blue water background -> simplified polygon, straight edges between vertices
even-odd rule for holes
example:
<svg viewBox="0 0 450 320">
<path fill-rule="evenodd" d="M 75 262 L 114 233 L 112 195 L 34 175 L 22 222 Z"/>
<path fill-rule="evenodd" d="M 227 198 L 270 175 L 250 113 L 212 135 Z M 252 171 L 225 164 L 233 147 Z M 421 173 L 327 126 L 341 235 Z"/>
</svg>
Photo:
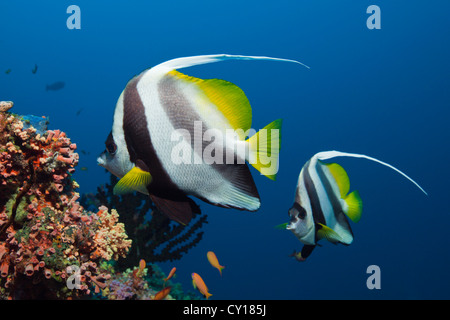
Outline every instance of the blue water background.
<svg viewBox="0 0 450 320">
<path fill-rule="evenodd" d="M 194 271 L 202 276 L 213 295 L 211 299 L 410 299 L 449 298 L 450 230 L 449 190 L 450 46 L 450 1 L 291 1 L 77 1 L 1 1 L 0 6 L 0 99 L 15 101 L 14 113 L 50 116 L 50 128 L 64 130 L 78 146 L 80 157 L 79 167 L 88 167 L 87 171 L 76 170 L 75 178 L 81 186 L 80 192 L 94 192 L 97 186 L 108 181 L 108 175 L 96 163 L 96 157 L 104 148 L 104 142 L 110 130 L 116 101 L 129 79 L 143 70 L 172 58 L 202 54 L 222 53 L 271 56 L 298 60 L 310 66 L 310 70 L 294 64 L 263 61 L 232 61 L 183 69 L 183 73 L 204 78 L 221 78 L 239 85 L 245 92 L 253 108 L 253 128 L 259 129 L 278 117 L 284 119 L 280 169 L 276 182 L 270 181 L 251 168 L 262 199 L 262 206 L 256 214 L 219 208 L 197 201 L 209 216 L 203 240 L 178 262 L 160 264 L 166 273 L 175 265 L 178 270 L 175 280 L 181 282 L 186 290 L 192 289 L 190 275 Z M 293 203 L 295 189 L 301 166 L 316 152 L 333 149 L 370 155 L 395 165 L 416 180 L 429 194 L 428 198 L 412 184 L 390 169 L 366 160 L 341 158 L 335 160 L 348 171 L 352 189 L 358 189 L 364 202 L 363 216 L 359 224 L 352 224 L 355 240 L 349 247 L 323 242 L 304 264 L 287 257 L 294 250 L 300 250 L 302 244 L 288 231 L 275 230 L 274 226 L 288 220 L 287 211 Z M 370 30 L 366 27 L 367 7 L 376 3 L 381 9 L 381 30 Z M 68 30 L 66 8 L 74 3 L 81 8 L 81 30 Z M 368 290 L 366 268 L 377 264 L 381 270 L 381 290 Z M 213 250 L 225 267 L 222 278 L 209 264 L 206 257 L 207 250 Z M 61 80 L 67 84 L 61 91 L 45 91 L 45 85 Z M 31 71 L 36 63 L 39 68 L 35 75 Z"/>
</svg>

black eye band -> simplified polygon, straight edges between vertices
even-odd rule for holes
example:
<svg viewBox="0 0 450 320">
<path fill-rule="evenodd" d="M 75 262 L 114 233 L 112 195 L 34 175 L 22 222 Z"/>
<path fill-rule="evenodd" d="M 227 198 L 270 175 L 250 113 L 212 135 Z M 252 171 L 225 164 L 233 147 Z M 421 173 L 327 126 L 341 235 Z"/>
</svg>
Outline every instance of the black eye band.
<svg viewBox="0 0 450 320">
<path fill-rule="evenodd" d="M 306 216 L 306 210 L 296 202 L 294 202 L 293 207 L 294 208 L 298 211 L 298 216 L 300 219 L 304 219 Z"/>
<path fill-rule="evenodd" d="M 106 147 L 106 150 L 112 155 L 114 155 L 117 149 L 117 145 L 115 144 L 114 139 L 112 135 L 112 133 L 111 131 L 107 138 L 105 143 Z"/>
<path fill-rule="evenodd" d="M 114 155 L 117 149 L 117 147 L 115 143 L 111 143 L 107 145 L 106 144 L 106 148 L 108 152 L 112 155 Z"/>
</svg>

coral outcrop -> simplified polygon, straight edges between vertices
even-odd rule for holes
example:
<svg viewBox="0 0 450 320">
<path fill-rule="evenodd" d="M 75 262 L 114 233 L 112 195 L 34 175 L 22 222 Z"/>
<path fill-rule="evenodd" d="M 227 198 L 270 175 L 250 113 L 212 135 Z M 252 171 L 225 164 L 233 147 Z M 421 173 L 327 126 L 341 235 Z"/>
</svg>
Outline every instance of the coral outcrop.
<svg viewBox="0 0 450 320">
<path fill-rule="evenodd" d="M 80 195 L 76 191 L 79 186 L 72 177 L 80 156 L 76 152 L 77 147 L 61 130 L 47 130 L 48 119 L 44 117 L 22 116 L 10 113 L 13 102 L 0 102 L 0 299 L 110 299 L 118 300 L 141 299 L 200 299 L 197 294 L 183 293 L 180 284 L 164 281 L 165 275 L 156 264 L 146 264 L 142 258 L 150 262 L 177 259 L 201 239 L 202 233 L 198 231 L 207 218 L 200 214 L 189 227 L 173 226 L 168 218 L 156 211 L 148 197 L 118 197 L 112 195 L 112 184 L 107 186 L 107 190 L 99 191 L 99 200 L 88 210 L 81 203 Z M 127 235 L 131 234 L 136 246 Z M 157 253 L 161 246 L 166 246 Z M 149 211 L 153 212 L 150 219 Z"/>
<path fill-rule="evenodd" d="M 131 245 L 122 223 L 118 222 L 117 212 L 101 207 L 94 212 L 87 211 L 78 203 L 79 195 L 75 190 L 79 185 L 71 178 L 78 161 L 75 144 L 60 130 L 38 130 L 19 116 L 13 114 L 8 111 L 12 106 L 12 102 L 0 102 L 0 299 L 54 299 L 83 298 L 90 294 L 92 289 L 96 292 L 106 288 L 108 281 L 111 277 L 107 270 L 100 267 L 101 262 L 126 256 Z"/>
</svg>

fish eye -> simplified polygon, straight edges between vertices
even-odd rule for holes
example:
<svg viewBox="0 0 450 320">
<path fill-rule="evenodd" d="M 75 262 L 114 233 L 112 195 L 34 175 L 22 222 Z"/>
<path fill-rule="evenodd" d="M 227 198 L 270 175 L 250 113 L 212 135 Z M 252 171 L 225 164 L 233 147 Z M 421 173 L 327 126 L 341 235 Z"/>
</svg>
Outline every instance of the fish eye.
<svg viewBox="0 0 450 320">
<path fill-rule="evenodd" d="M 113 142 L 112 143 L 108 143 L 106 146 L 106 149 L 109 154 L 113 155 L 115 154 L 117 149 L 117 145 Z"/>
<path fill-rule="evenodd" d="M 106 147 L 106 151 L 110 154 L 113 155 L 115 154 L 117 149 L 117 145 L 115 144 L 114 139 L 112 133 L 113 132 L 110 132 L 107 138 L 105 143 Z"/>
</svg>

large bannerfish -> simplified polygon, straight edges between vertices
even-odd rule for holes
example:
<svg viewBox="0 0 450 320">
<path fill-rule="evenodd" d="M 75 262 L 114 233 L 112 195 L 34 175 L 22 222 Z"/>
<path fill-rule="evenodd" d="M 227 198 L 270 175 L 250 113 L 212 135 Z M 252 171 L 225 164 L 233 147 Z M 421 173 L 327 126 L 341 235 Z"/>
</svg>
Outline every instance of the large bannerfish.
<svg viewBox="0 0 450 320">
<path fill-rule="evenodd" d="M 255 211 L 260 207 L 259 195 L 246 161 L 267 177 L 274 180 L 278 167 L 281 120 L 275 120 L 262 130 L 246 139 L 251 131 L 252 110 L 245 94 L 239 87 L 227 81 L 216 79 L 203 80 L 185 75 L 175 70 L 186 67 L 227 60 L 270 60 L 300 63 L 296 61 L 276 58 L 230 55 L 221 54 L 187 57 L 173 59 L 146 70 L 129 81 L 119 98 L 115 110 L 112 130 L 106 141 L 106 149 L 97 160 L 99 164 L 121 179 L 114 188 L 114 194 L 123 194 L 134 191 L 149 194 L 156 207 L 170 218 L 183 224 L 187 224 L 198 207 L 188 196 L 194 196 L 214 205 L 242 210 Z"/>
<path fill-rule="evenodd" d="M 290 222 L 278 226 L 291 231 L 304 245 L 301 251 L 291 254 L 299 261 L 304 261 L 311 253 L 319 240 L 325 239 L 335 244 L 340 243 L 349 246 L 353 240 L 353 234 L 347 216 L 353 222 L 357 222 L 361 219 L 362 207 L 362 200 L 357 190 L 350 192 L 350 182 L 346 172 L 339 164 L 323 162 L 325 160 L 337 157 L 351 157 L 362 158 L 377 162 L 396 171 L 412 182 L 423 192 L 427 194 L 415 181 L 393 166 L 374 158 L 365 155 L 335 151 L 318 152 L 304 164 L 299 175 L 294 204 L 289 210 Z"/>
</svg>

